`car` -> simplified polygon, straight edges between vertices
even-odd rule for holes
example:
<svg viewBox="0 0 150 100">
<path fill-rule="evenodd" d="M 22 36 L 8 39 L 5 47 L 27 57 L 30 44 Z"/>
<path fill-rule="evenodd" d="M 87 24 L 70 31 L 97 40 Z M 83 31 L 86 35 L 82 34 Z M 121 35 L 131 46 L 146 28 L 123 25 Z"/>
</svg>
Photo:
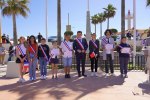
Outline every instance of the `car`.
<svg viewBox="0 0 150 100">
<path fill-rule="evenodd" d="M 48 37 L 48 42 L 58 41 L 57 40 L 57 36 L 52 36 Z M 63 41 L 63 38 L 61 36 L 61 41 Z"/>
</svg>

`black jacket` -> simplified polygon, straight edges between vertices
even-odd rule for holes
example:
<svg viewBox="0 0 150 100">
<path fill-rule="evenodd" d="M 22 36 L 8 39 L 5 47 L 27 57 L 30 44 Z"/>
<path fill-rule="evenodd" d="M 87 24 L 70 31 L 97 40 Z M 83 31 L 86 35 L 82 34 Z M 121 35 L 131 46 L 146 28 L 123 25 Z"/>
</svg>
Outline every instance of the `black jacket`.
<svg viewBox="0 0 150 100">
<path fill-rule="evenodd" d="M 41 45 L 43 48 L 48 58 L 49 58 L 49 54 L 50 50 L 48 45 L 44 44 L 46 45 Z M 38 48 L 38 58 L 41 57 L 45 57 L 40 46 Z"/>
<path fill-rule="evenodd" d="M 78 54 L 80 54 L 76 51 L 78 50 L 82 50 L 82 49 L 78 43 L 77 40 L 74 40 L 73 44 L 73 48 L 75 51 L 76 56 Z M 84 48 L 84 50 L 87 50 L 88 48 L 88 44 L 86 40 L 87 39 L 82 38 L 82 44 Z"/>
<path fill-rule="evenodd" d="M 95 47 L 91 39 L 89 42 L 89 55 L 93 52 L 98 55 L 97 57 L 99 57 L 99 52 L 100 47 L 99 44 L 100 46 L 99 40 L 95 40 L 95 44 L 97 45 L 97 48 Z"/>
</svg>

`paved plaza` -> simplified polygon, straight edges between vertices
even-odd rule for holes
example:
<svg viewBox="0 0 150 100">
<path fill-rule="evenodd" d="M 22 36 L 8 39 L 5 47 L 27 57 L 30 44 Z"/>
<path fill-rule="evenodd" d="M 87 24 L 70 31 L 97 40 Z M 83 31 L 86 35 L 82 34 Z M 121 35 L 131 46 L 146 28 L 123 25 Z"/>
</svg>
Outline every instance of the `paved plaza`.
<svg viewBox="0 0 150 100">
<path fill-rule="evenodd" d="M 63 71 L 59 69 L 59 78 L 56 80 L 52 80 L 51 77 L 50 70 L 48 74 L 48 79 L 43 81 L 39 80 L 39 72 L 37 72 L 38 80 L 33 82 L 28 82 L 21 84 L 22 83 L 17 83 L 15 82 L 19 79 L 15 78 L 11 79 L 3 77 L 5 73 L 6 66 L 2 66 L 1 65 L 0 70 L 3 75 L 1 73 L 0 83 L 0 100 L 149 100 L 150 98 L 150 85 L 146 85 L 142 83 L 147 79 L 147 76 L 143 73 L 145 72 L 138 71 L 140 72 L 129 72 L 129 78 L 125 79 L 119 77 L 119 72 L 117 71 L 115 72 L 116 76 L 109 77 L 105 79 L 102 73 L 103 72 L 99 72 L 99 77 L 93 77 L 89 76 L 86 78 L 80 77 L 82 78 L 78 78 L 76 73 L 73 69 L 71 74 L 72 78 L 70 79 L 65 79 L 63 75 Z M 87 70 L 87 74 L 90 75 L 88 68 Z M 28 79 L 28 75 L 26 75 L 25 78 Z"/>
</svg>

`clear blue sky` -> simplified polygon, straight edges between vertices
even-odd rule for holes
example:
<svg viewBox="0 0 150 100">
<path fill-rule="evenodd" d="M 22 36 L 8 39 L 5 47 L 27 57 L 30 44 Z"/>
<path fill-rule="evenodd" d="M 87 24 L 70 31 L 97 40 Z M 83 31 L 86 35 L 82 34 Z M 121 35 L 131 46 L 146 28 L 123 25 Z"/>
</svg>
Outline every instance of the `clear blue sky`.
<svg viewBox="0 0 150 100">
<path fill-rule="evenodd" d="M 17 17 L 17 26 L 18 36 L 25 36 L 33 34 L 36 35 L 39 33 L 37 32 L 41 32 L 44 37 L 45 35 L 45 0 L 31 0 L 29 5 L 30 11 L 28 18 L 24 18 L 20 16 Z M 78 30 L 82 30 L 85 34 L 86 24 L 86 17 L 87 5 L 86 1 L 88 0 L 61 0 L 62 6 L 62 35 L 66 29 L 67 19 L 67 13 L 70 13 L 70 23 L 72 26 L 72 31 L 76 34 L 77 29 Z M 90 0 L 90 7 L 91 15 L 93 15 L 100 12 L 104 12 L 102 8 L 106 7 L 109 3 L 113 4 L 117 9 L 117 12 L 114 18 L 110 19 L 110 28 L 115 28 L 119 30 L 120 32 L 121 26 L 121 0 Z M 150 7 L 146 7 L 146 0 L 136 0 L 137 2 L 137 27 L 138 29 L 142 29 L 149 28 L 150 26 Z M 49 32 L 48 36 L 51 36 L 56 35 L 57 31 L 57 0 L 48 0 L 48 34 Z M 12 36 L 12 19 L 13 18 L 5 16 L 7 17 L 3 17 L 2 21 L 2 25 L 3 33 L 9 34 L 11 38 Z M 126 2 L 126 15 L 129 9 L 130 11 L 131 9 L 131 14 L 133 11 L 133 5 L 132 0 L 125 0 Z M 103 31 L 105 30 L 107 26 L 106 22 L 104 22 L 103 27 Z M 100 33 L 99 26 L 98 24 L 97 29 L 97 34 L 99 34 Z M 92 24 L 92 32 L 94 32 L 94 27 Z"/>
</svg>

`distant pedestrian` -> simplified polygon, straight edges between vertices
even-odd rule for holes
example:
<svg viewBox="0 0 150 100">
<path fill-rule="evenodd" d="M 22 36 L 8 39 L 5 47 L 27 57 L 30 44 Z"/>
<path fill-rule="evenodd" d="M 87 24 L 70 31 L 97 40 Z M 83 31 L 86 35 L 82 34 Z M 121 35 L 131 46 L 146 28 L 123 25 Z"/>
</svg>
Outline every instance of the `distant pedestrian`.
<svg viewBox="0 0 150 100">
<path fill-rule="evenodd" d="M 37 37 L 38 39 L 38 43 L 40 43 L 42 38 L 44 37 L 39 33 Z"/>
<path fill-rule="evenodd" d="M 9 50 L 8 53 L 9 51 L 9 56 L 8 61 L 12 61 L 12 57 L 14 56 L 15 52 L 15 48 L 11 42 L 10 44 Z"/>
</svg>

